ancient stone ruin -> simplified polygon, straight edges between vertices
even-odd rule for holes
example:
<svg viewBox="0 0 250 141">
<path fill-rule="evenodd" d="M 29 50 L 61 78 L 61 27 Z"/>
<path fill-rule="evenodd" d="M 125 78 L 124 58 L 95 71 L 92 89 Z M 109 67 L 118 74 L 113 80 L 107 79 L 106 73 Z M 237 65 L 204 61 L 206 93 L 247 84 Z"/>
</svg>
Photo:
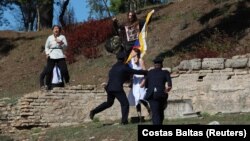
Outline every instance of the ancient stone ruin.
<svg viewBox="0 0 250 141">
<path fill-rule="evenodd" d="M 204 112 L 209 114 L 224 113 L 233 113 L 250 112 L 250 79 L 249 68 L 250 66 L 249 55 L 245 55 L 243 56 L 236 56 L 231 59 L 217 58 L 212 58 L 185 60 L 180 63 L 177 67 L 172 70 L 168 68 L 171 72 L 173 84 L 173 88 L 169 94 L 168 106 L 165 112 L 166 118 L 181 118 L 197 116 L 197 113 Z M 20 98 L 16 104 L 11 104 L 5 101 L 9 98 L 0 99 L 0 126 L 1 132 L 14 130 L 15 129 L 24 129 L 35 127 L 48 127 L 74 125 L 90 121 L 88 116 L 91 109 L 106 100 L 106 94 L 103 87 L 92 85 L 80 85 L 67 88 L 56 88 L 48 92 L 43 92 L 39 91 L 27 94 Z M 112 107 L 94 116 L 100 120 L 117 120 L 121 117 L 120 106 L 117 99 Z M 130 107 L 129 117 L 138 116 L 134 107 Z M 127 94 L 129 90 L 129 86 L 124 86 Z M 143 115 L 146 117 L 147 113 L 143 108 Z"/>
</svg>

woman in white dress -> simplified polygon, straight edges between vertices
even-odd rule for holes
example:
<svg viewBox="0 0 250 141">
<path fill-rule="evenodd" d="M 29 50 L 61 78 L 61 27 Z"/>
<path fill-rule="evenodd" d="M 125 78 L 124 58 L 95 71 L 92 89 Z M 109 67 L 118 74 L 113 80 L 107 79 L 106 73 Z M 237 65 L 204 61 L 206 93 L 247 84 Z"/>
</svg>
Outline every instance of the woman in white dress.
<svg viewBox="0 0 250 141">
<path fill-rule="evenodd" d="M 136 109 L 139 117 L 141 117 L 141 104 L 143 104 L 146 108 L 150 116 L 150 111 L 149 104 L 144 99 L 145 93 L 146 95 L 146 91 L 145 87 L 141 87 L 140 85 L 143 79 L 144 79 L 144 75 L 140 75 L 134 74 L 133 76 L 133 80 L 132 87 L 128 96 L 128 99 L 131 106 L 136 106 Z M 137 48 L 133 48 L 132 51 L 132 57 L 129 63 L 129 66 L 134 69 L 139 70 L 146 70 L 144 63 L 144 62 L 140 57 L 140 50 Z"/>
</svg>

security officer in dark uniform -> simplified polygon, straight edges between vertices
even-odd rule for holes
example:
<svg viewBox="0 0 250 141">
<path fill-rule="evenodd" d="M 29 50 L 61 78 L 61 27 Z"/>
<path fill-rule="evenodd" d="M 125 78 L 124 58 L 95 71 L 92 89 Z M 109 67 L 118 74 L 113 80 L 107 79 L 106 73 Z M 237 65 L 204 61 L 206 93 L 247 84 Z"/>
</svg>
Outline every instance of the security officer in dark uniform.
<svg viewBox="0 0 250 141">
<path fill-rule="evenodd" d="M 154 69 L 150 70 L 147 75 L 143 85 L 147 88 L 147 92 L 145 98 L 145 99 L 149 101 L 150 106 L 152 113 L 152 119 L 153 125 L 162 125 L 164 118 L 164 111 L 167 105 L 168 93 L 171 89 L 172 87 L 172 83 L 171 79 L 170 74 L 167 70 L 162 70 L 163 64 L 163 59 L 161 58 L 157 58 L 153 60 L 154 64 Z"/>
<path fill-rule="evenodd" d="M 121 106 L 122 116 L 121 124 L 128 124 L 129 104 L 126 94 L 123 88 L 123 84 L 124 84 L 131 74 L 144 74 L 144 75 L 148 72 L 144 70 L 136 70 L 132 69 L 126 64 L 124 62 L 126 58 L 126 54 L 123 52 L 119 52 L 117 55 L 117 63 L 114 64 L 109 72 L 109 79 L 106 87 L 105 88 L 105 89 L 107 93 L 107 101 L 101 104 L 92 110 L 90 112 L 90 119 L 94 120 L 93 119 L 95 114 L 96 114 L 112 106 L 114 102 L 115 98 L 117 98 L 120 103 Z"/>
</svg>

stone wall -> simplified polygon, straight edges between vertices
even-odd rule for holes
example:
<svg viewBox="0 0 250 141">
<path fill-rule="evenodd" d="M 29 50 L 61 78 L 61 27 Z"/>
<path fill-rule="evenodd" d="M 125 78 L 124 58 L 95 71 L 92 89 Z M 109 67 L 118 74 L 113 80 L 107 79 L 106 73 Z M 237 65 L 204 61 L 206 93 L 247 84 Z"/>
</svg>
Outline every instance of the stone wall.
<svg viewBox="0 0 250 141">
<path fill-rule="evenodd" d="M 50 127 L 61 126 L 74 125 L 90 121 L 89 116 L 90 110 L 106 100 L 106 93 L 102 87 L 98 87 L 94 85 L 88 85 L 84 86 L 80 85 L 78 86 L 74 86 L 67 88 L 55 88 L 51 91 L 45 92 L 39 91 L 24 95 L 23 97 L 19 99 L 17 103 L 13 105 L 13 104 L 0 103 L 0 115 L 1 119 L 0 126 L 3 131 L 8 128 L 8 130 L 15 128 L 18 129 L 28 129 L 34 127 Z M 114 105 L 110 108 L 98 114 L 94 117 L 101 120 L 119 120 L 121 117 L 121 109 L 120 105 L 116 99 Z M 179 100 L 175 106 L 169 106 L 174 108 L 172 111 L 172 117 L 180 116 L 184 109 L 185 112 L 185 102 Z M 135 107 L 131 105 L 130 110 L 129 117 L 136 117 L 137 115 Z M 142 105 L 142 113 L 146 118 L 148 114 L 146 110 Z M 127 85 L 123 85 L 127 94 L 129 92 L 129 88 Z"/>
<path fill-rule="evenodd" d="M 55 88 L 51 91 L 45 92 L 39 91 L 24 95 L 23 97 L 18 100 L 17 104 L 13 105 L 11 104 L 7 104 L 4 102 L 0 103 L 0 119 L 1 117 L 0 126 L 3 131 L 5 127 L 14 127 L 19 129 L 37 127 L 47 127 L 60 126 L 73 125 L 81 123 L 90 121 L 89 116 L 90 110 L 105 101 L 106 101 L 106 93 L 102 87 L 98 87 L 94 85 L 86 85 L 84 86 L 80 85 L 78 86 L 74 86 L 67 88 Z M 116 99 L 114 105 L 110 108 L 95 116 L 100 120 L 116 120 L 121 117 L 120 106 Z M 136 112 L 134 107 L 131 107 L 130 116 L 136 116 Z M 128 93 L 129 88 L 125 85 L 125 89 Z M 143 114 L 145 114 L 145 109 L 143 109 Z"/>
<path fill-rule="evenodd" d="M 170 94 L 170 99 L 190 99 L 193 108 L 193 112 L 206 112 L 210 114 L 214 114 L 219 112 L 223 113 L 244 112 L 250 112 L 250 77 L 249 68 L 250 66 L 249 55 L 243 55 L 241 56 L 235 56 L 231 59 L 217 58 L 210 58 L 200 59 L 186 60 L 181 62 L 177 68 L 177 72 L 172 73 L 173 81 L 174 86 Z"/>
<path fill-rule="evenodd" d="M 59 126 L 79 124 L 80 123 L 90 121 L 88 115 L 90 110 L 98 104 L 106 100 L 106 95 L 103 89 L 97 89 L 97 87 L 92 85 L 88 85 L 84 86 L 79 85 L 64 89 L 62 88 L 56 88 L 49 92 L 36 92 L 26 95 L 19 100 L 17 105 L 18 109 L 18 115 L 16 119 L 12 122 L 12 126 L 17 127 L 26 127 L 45 126 L 43 127 L 52 126 Z M 100 120 L 107 119 L 115 119 L 119 116 L 120 112 L 111 112 L 115 110 L 120 106 L 115 103 L 113 107 L 102 113 L 107 116 L 105 119 L 103 115 L 98 116 Z"/>
<path fill-rule="evenodd" d="M 236 56 L 231 59 L 217 58 L 211 58 L 187 60 L 181 62 L 179 66 L 175 68 L 171 74 L 173 83 L 173 87 L 169 95 L 168 106 L 165 112 L 166 118 L 180 118 L 192 116 L 199 112 L 205 112 L 209 114 L 224 113 L 246 112 L 250 112 L 250 86 L 249 59 L 248 54 L 244 56 Z M 88 116 L 90 110 L 106 100 L 106 94 L 103 88 L 93 85 L 88 85 L 82 86 L 80 85 L 67 88 L 56 88 L 48 92 L 43 92 L 39 91 L 24 95 L 16 104 L 7 104 L 4 99 L 0 100 L 0 128 L 2 132 L 7 128 L 15 128 L 19 129 L 37 127 L 47 127 L 73 125 L 90 121 Z M 96 115 L 95 118 L 102 120 L 119 120 L 121 117 L 121 107 L 116 99 L 114 105 L 110 108 Z M 135 107 L 131 106 L 130 109 L 129 117 L 137 116 Z M 147 117 L 147 112 L 142 105 L 143 115 Z M 129 89 L 126 85 L 124 87 L 127 94 Z"/>
</svg>

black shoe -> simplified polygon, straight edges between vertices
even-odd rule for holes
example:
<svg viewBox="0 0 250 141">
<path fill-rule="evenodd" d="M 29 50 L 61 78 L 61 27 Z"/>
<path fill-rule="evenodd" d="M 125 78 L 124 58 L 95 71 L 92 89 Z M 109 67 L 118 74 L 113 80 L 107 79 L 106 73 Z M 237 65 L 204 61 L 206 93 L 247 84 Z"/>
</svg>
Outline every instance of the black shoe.
<svg viewBox="0 0 250 141">
<path fill-rule="evenodd" d="M 124 121 L 126 122 L 122 122 L 119 124 L 124 125 L 128 124 L 128 121 Z"/>
<path fill-rule="evenodd" d="M 91 110 L 89 116 L 92 121 L 94 118 L 95 112 L 94 114 L 93 110 Z"/>
</svg>

